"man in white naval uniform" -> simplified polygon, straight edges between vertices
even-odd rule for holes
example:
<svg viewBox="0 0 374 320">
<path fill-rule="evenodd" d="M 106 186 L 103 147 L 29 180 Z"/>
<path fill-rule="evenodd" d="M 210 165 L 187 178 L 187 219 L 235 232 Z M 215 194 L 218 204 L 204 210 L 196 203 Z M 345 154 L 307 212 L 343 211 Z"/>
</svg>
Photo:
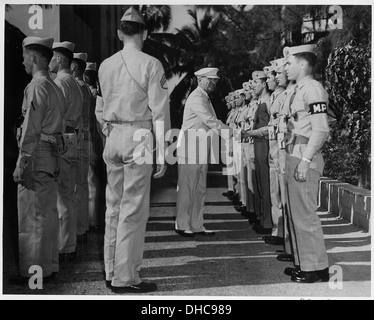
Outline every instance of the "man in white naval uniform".
<svg viewBox="0 0 374 320">
<path fill-rule="evenodd" d="M 152 130 L 155 134 L 158 163 L 155 178 L 162 177 L 166 170 L 163 153 L 164 147 L 163 130 L 157 130 L 158 125 L 163 125 L 166 132 L 170 127 L 170 115 L 168 94 L 164 70 L 160 61 L 142 52 L 143 44 L 147 36 L 144 19 L 138 11 L 132 7 L 126 11 L 121 20 L 118 35 L 124 45 L 124 49 L 103 61 L 99 69 L 99 81 L 101 89 L 96 102 L 96 117 L 102 126 L 107 138 L 103 155 L 107 166 L 106 213 L 106 224 L 104 248 L 105 269 L 107 285 L 114 293 L 136 293 L 151 292 L 157 290 L 157 284 L 142 281 L 139 274 L 143 256 L 146 227 L 149 215 L 150 203 L 150 189 L 152 170 L 152 163 L 142 162 L 134 156 L 140 150 L 144 151 L 153 143 Z M 140 133 L 145 133 L 145 140 L 139 141 L 134 137 Z"/>
<path fill-rule="evenodd" d="M 206 230 L 203 219 L 205 198 L 206 194 L 206 181 L 210 146 L 208 141 L 206 144 L 206 149 L 200 148 L 200 144 L 206 142 L 195 138 L 202 133 L 204 133 L 203 137 L 212 136 L 213 130 L 217 133 L 223 129 L 227 129 L 228 134 L 226 138 L 230 138 L 232 131 L 229 127 L 218 120 L 210 100 L 208 94 L 214 91 L 216 84 L 219 79 L 217 75 L 218 68 L 204 68 L 194 73 L 198 80 L 198 87 L 191 93 L 186 102 L 184 112 L 182 128 L 178 140 L 178 146 L 177 150 L 178 160 L 177 210 L 176 214 L 175 231 L 182 236 L 188 237 L 192 237 L 196 234 L 207 235 L 214 235 L 214 232 Z"/>
</svg>

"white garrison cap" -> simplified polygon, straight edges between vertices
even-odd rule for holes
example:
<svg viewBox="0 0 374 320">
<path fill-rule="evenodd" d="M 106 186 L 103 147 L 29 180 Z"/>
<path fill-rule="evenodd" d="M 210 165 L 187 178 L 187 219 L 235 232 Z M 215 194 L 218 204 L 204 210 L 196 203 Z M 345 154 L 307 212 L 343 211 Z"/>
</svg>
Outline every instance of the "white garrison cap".
<svg viewBox="0 0 374 320">
<path fill-rule="evenodd" d="M 283 71 L 285 66 L 287 62 L 288 61 L 284 58 L 281 58 L 276 60 L 275 59 L 275 63 L 274 68 L 276 72 L 281 72 Z"/>
<path fill-rule="evenodd" d="M 71 42 L 67 41 L 63 41 L 65 42 L 57 42 L 53 43 L 52 49 L 64 48 L 67 49 L 73 53 L 74 52 L 75 44 Z"/>
<path fill-rule="evenodd" d="M 35 44 L 43 46 L 49 48 L 47 49 L 52 49 L 53 41 L 54 43 L 54 38 L 52 37 L 47 38 L 43 38 L 31 36 L 24 38 L 22 45 L 25 47 L 29 45 L 33 45 Z"/>
<path fill-rule="evenodd" d="M 121 21 L 129 21 L 139 23 L 144 25 L 145 27 L 145 21 L 143 15 L 137 10 L 133 7 L 130 7 L 121 18 Z"/>
<path fill-rule="evenodd" d="M 96 71 L 97 69 L 97 67 L 96 62 L 87 62 L 86 69 L 84 70 L 89 71 L 89 70 Z"/>
<path fill-rule="evenodd" d="M 219 76 L 218 78 L 217 74 L 219 70 L 218 68 L 210 68 L 206 67 L 208 68 L 203 68 L 199 70 L 194 73 L 197 77 L 201 77 L 214 78 L 219 79 Z"/>
<path fill-rule="evenodd" d="M 303 45 L 291 47 L 286 47 L 283 49 L 283 53 L 285 58 L 288 58 L 288 56 L 297 54 L 302 53 L 311 53 L 315 55 L 316 55 L 315 49 L 316 51 L 316 45 L 314 44 L 309 44 L 307 45 Z"/>
<path fill-rule="evenodd" d="M 244 89 L 239 89 L 235 91 L 235 95 L 238 96 L 241 94 L 245 94 L 245 93 Z"/>
<path fill-rule="evenodd" d="M 264 71 L 254 71 L 252 74 L 252 79 L 255 80 L 260 79 L 267 78 L 267 77 Z"/>
<path fill-rule="evenodd" d="M 242 86 L 244 90 L 248 90 L 249 88 L 249 82 L 244 82 L 243 81 Z"/>
<path fill-rule="evenodd" d="M 84 61 L 85 62 L 87 61 L 87 57 L 88 57 L 87 53 L 74 53 L 74 54 L 73 58 L 75 59 L 79 59 Z"/>
</svg>

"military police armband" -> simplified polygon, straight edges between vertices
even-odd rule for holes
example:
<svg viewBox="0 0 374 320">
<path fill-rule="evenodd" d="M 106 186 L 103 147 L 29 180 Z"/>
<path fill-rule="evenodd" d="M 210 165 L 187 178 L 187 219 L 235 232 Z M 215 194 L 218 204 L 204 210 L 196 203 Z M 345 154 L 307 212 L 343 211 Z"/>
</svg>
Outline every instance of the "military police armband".
<svg viewBox="0 0 374 320">
<path fill-rule="evenodd" d="M 312 114 L 313 114 L 327 113 L 327 103 L 325 102 L 314 102 L 316 103 L 309 104 L 310 111 L 308 111 Z"/>
</svg>

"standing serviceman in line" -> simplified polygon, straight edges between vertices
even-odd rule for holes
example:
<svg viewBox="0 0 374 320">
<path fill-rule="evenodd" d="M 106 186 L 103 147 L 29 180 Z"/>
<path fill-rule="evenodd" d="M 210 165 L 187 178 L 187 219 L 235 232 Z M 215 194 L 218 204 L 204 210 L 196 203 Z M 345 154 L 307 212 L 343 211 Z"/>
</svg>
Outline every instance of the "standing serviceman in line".
<svg viewBox="0 0 374 320">
<path fill-rule="evenodd" d="M 104 257 L 107 286 L 115 293 L 142 293 L 156 291 L 158 286 L 154 283 L 143 282 L 139 274 L 143 257 L 146 226 L 149 217 L 150 205 L 150 190 L 153 167 L 151 163 L 139 161 L 138 156 L 147 149 L 152 149 L 154 132 L 156 143 L 157 172 L 153 178 L 160 178 L 165 174 L 166 168 L 164 153 L 165 149 L 164 135 L 170 128 L 170 116 L 168 92 L 163 66 L 159 60 L 142 52 L 143 44 L 147 37 L 147 31 L 143 16 L 131 6 L 121 18 L 117 37 L 125 44 L 122 50 L 103 61 L 99 69 L 99 81 L 101 90 L 98 95 L 96 103 L 96 117 L 102 126 L 107 138 L 103 155 L 105 161 L 107 165 L 106 216 L 106 223 L 104 247 Z"/>
<path fill-rule="evenodd" d="M 186 101 L 183 118 L 183 122 L 177 145 L 178 169 L 177 204 L 175 230 L 179 235 L 187 237 L 192 237 L 197 234 L 211 236 L 215 233 L 207 230 L 204 225 L 204 220 L 205 198 L 207 189 L 206 184 L 207 173 L 210 150 L 209 138 L 223 129 L 227 129 L 227 139 L 233 134 L 230 128 L 217 119 L 215 112 L 209 97 L 209 94 L 213 92 L 219 79 L 217 74 L 218 68 L 204 68 L 194 73 L 198 81 L 198 87 L 191 93 Z M 202 141 L 199 137 L 200 133 L 206 141 Z M 199 148 L 201 143 L 204 148 Z"/>
<path fill-rule="evenodd" d="M 329 134 L 329 130 L 327 110 L 328 106 L 328 94 L 320 83 L 312 78 L 313 71 L 317 58 L 315 51 L 315 45 L 303 45 L 284 49 L 287 60 L 286 68 L 288 79 L 296 82 L 293 99 L 290 105 L 292 115 L 287 125 L 290 138 L 287 142 L 287 181 L 291 227 L 296 242 L 294 246 L 295 269 L 288 273 L 293 281 L 299 283 L 313 283 L 317 281 L 328 282 L 329 278 L 328 260 L 321 223 L 317 213 L 317 197 L 320 177 L 323 173 L 324 161 L 321 153 L 321 149 Z"/>
<path fill-rule="evenodd" d="M 83 80 L 83 74 L 86 68 L 87 53 L 74 53 L 71 69 L 72 74 L 79 84 L 83 95 L 82 114 L 77 135 L 77 155 L 76 178 L 76 202 L 75 207 L 77 219 L 77 238 L 86 241 L 86 233 L 89 229 L 88 184 L 88 174 L 90 157 L 89 156 L 89 138 L 90 112 L 92 108 L 92 101 L 93 99 L 91 91 L 89 87 Z"/>
<path fill-rule="evenodd" d="M 76 257 L 77 223 L 77 218 L 74 206 L 75 202 L 76 169 L 77 155 L 77 140 L 76 129 L 80 122 L 82 111 L 83 96 L 80 87 L 78 83 L 71 74 L 70 67 L 72 61 L 75 44 L 71 42 L 66 41 L 62 42 L 55 42 L 52 47 L 54 54 L 49 66 L 51 72 L 58 73 L 54 81 L 63 93 L 66 105 L 66 109 L 63 120 L 63 137 L 67 149 L 61 158 L 60 177 L 59 175 L 58 200 L 57 205 L 59 213 L 60 225 L 60 261 L 74 261 Z"/>
<path fill-rule="evenodd" d="M 276 79 L 280 87 L 287 88 L 282 95 L 282 100 L 279 111 L 278 122 L 276 133 L 278 145 L 278 159 L 279 163 L 278 178 L 281 196 L 283 220 L 283 224 L 284 250 L 277 251 L 277 260 L 286 262 L 293 261 L 289 228 L 288 194 L 285 181 L 286 181 L 286 145 L 287 123 L 291 116 L 290 109 L 290 102 L 293 92 L 294 82 L 288 80 L 285 68 L 287 60 L 285 58 L 277 60 L 275 70 L 277 74 Z"/>
<path fill-rule="evenodd" d="M 279 60 L 273 60 L 270 67 L 265 67 L 264 70 L 267 75 L 267 83 L 270 91 L 274 91 L 271 95 L 269 112 L 270 114 L 270 119 L 268 125 L 269 155 L 268 159 L 269 163 L 270 192 L 271 200 L 271 207 L 273 227 L 271 236 L 264 236 L 265 243 L 275 245 L 283 245 L 284 243 L 283 234 L 284 236 L 282 207 L 281 196 L 278 178 L 279 164 L 279 151 L 277 137 L 276 133 L 278 124 L 279 111 L 283 98 L 282 94 L 286 88 L 282 86 L 279 86 L 276 77 L 275 66 Z"/>
<path fill-rule="evenodd" d="M 254 225 L 253 229 L 260 234 L 270 234 L 272 231 L 272 225 L 270 190 L 269 165 L 268 161 L 269 149 L 269 144 L 267 139 L 268 131 L 267 127 L 270 117 L 269 111 L 270 105 L 270 97 L 271 93 L 266 82 L 267 77 L 264 71 L 254 71 L 252 77 L 255 82 L 255 92 L 258 97 L 258 106 L 255 114 L 253 130 L 247 132 L 243 131 L 244 135 L 249 137 L 253 137 L 254 141 L 255 169 L 257 181 L 261 202 L 261 214 L 260 225 Z"/>
<path fill-rule="evenodd" d="M 57 178 L 59 167 L 60 148 L 62 147 L 62 119 L 65 106 L 63 97 L 60 90 L 49 76 L 48 66 L 53 54 L 52 50 L 53 38 L 26 37 L 23 41 L 23 64 L 27 74 L 32 75 L 32 79 L 25 89 L 22 107 L 23 121 L 19 138 L 19 155 L 13 175 L 15 181 L 18 185 L 19 255 L 19 275 L 10 278 L 10 284 L 27 285 L 30 277 L 35 271 L 29 268 L 33 266 L 40 266 L 43 273 L 44 282 L 53 279 L 55 273 L 59 272 L 58 230 L 59 228 L 57 206 Z"/>
</svg>

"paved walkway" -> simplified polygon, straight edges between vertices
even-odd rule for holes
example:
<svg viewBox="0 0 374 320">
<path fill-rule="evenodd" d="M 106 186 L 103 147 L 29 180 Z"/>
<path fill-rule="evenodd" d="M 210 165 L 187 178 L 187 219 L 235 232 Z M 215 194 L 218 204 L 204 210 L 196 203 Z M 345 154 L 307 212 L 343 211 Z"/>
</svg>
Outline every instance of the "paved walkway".
<svg viewBox="0 0 374 320">
<path fill-rule="evenodd" d="M 153 192 L 151 215 L 147 228 L 143 268 L 140 274 L 144 279 L 157 282 L 160 291 L 150 294 L 154 299 L 158 296 L 186 297 L 190 298 L 217 296 L 238 299 L 256 297 L 294 297 L 298 298 L 313 297 L 371 297 L 371 239 L 369 234 L 342 220 L 325 212 L 319 212 L 322 221 L 331 268 L 331 272 L 341 272 L 343 281 L 339 283 L 296 284 L 283 274 L 284 268 L 292 264 L 277 261 L 275 251 L 282 247 L 264 244 L 261 236 L 252 231 L 250 225 L 233 208 L 221 194 L 225 190 L 221 188 L 209 188 L 207 200 L 208 205 L 205 216 L 207 228 L 217 231 L 216 236 L 212 237 L 199 236 L 192 239 L 183 238 L 173 231 L 173 216 L 175 209 L 175 188 L 159 188 Z M 12 259 L 4 259 L 4 279 L 3 294 L 87 295 L 112 295 L 111 291 L 106 288 L 103 279 L 103 233 L 99 231 L 90 231 L 87 243 L 80 243 L 78 250 L 78 262 L 61 265 L 61 271 L 55 283 L 46 284 L 43 290 L 34 290 L 7 285 L 7 279 L 16 270 Z"/>
</svg>

